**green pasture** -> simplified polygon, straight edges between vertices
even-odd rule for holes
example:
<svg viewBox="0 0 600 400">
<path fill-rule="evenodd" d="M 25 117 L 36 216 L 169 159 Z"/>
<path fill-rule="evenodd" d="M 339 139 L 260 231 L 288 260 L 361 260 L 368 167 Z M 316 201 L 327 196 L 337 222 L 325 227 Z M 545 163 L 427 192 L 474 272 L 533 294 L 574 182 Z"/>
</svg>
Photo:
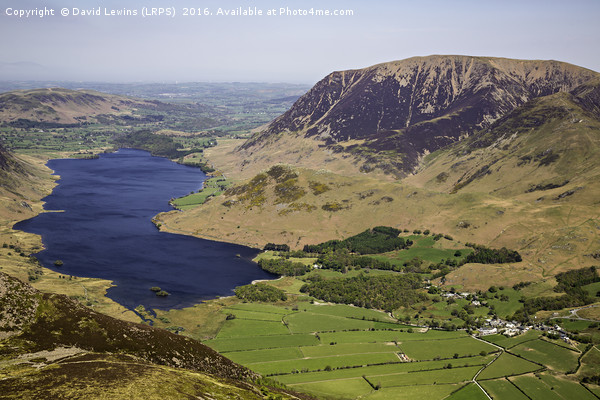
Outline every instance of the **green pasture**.
<svg viewBox="0 0 600 400">
<path fill-rule="evenodd" d="M 261 374 L 268 375 L 290 373 L 303 370 L 308 371 L 323 370 L 328 367 L 333 368 L 360 366 L 364 366 L 372 364 L 392 363 L 396 363 L 400 361 L 396 354 L 391 353 L 381 353 L 361 354 L 341 355 L 325 357 L 295 359 L 291 360 L 254 363 L 245 365 L 249 368 Z"/>
<path fill-rule="evenodd" d="M 373 389 L 366 380 L 361 377 L 334 381 L 329 381 L 308 383 L 304 383 L 299 386 L 289 386 L 293 389 L 303 391 L 318 397 L 318 398 L 337 399 L 354 399 L 360 396 L 365 395 L 373 391 Z"/>
<path fill-rule="evenodd" d="M 373 310 L 364 308 L 338 304 L 304 304 L 301 308 L 309 312 L 328 315 L 332 315 L 342 317 L 360 319 L 375 320 L 384 322 L 389 321 L 387 322 L 395 321 L 389 315 L 382 311 Z"/>
<path fill-rule="evenodd" d="M 507 337 L 503 335 L 499 334 L 485 336 L 483 339 L 490 342 L 502 347 L 509 349 L 522 343 L 529 341 L 535 340 L 541 336 L 539 331 L 534 330 L 530 330 L 525 333 L 517 336 L 511 337 Z"/>
<path fill-rule="evenodd" d="M 280 321 L 251 320 L 247 319 L 237 319 L 227 320 L 217 335 L 217 339 L 240 337 L 274 335 L 281 335 L 290 333 L 287 327 Z"/>
<path fill-rule="evenodd" d="M 260 312 L 243 310 L 228 308 L 224 310 L 224 313 L 233 315 L 237 318 L 242 319 L 254 320 L 269 321 L 275 321 L 281 323 L 283 318 L 286 314 L 279 314 Z"/>
<path fill-rule="evenodd" d="M 295 312 L 295 311 L 285 308 L 268 304 L 258 303 L 240 303 L 233 306 L 226 307 L 226 310 L 241 310 L 251 312 L 257 312 L 271 314 L 279 314 L 284 315 L 289 314 Z"/>
<path fill-rule="evenodd" d="M 243 365 L 253 363 L 296 359 L 304 357 L 302 353 L 298 347 L 283 347 L 285 348 L 270 349 L 254 350 L 231 352 L 226 353 L 226 356 L 232 360 Z"/>
<path fill-rule="evenodd" d="M 563 379 L 547 374 L 542 374 L 541 379 L 551 391 L 553 391 L 564 399 L 590 400 L 594 400 L 597 398 L 580 384 L 567 379 Z"/>
<path fill-rule="evenodd" d="M 379 385 L 382 387 L 410 386 L 432 384 L 455 383 L 470 381 L 479 370 L 479 366 L 472 367 L 452 368 L 428 371 L 424 371 L 384 375 L 367 375 L 366 378 L 374 385 Z"/>
<path fill-rule="evenodd" d="M 581 366 L 578 372 L 581 376 L 589 376 L 600 375 L 600 351 L 595 345 L 581 358 Z"/>
<path fill-rule="evenodd" d="M 308 346 L 319 344 L 319 340 L 313 335 L 307 334 L 301 334 L 293 335 L 290 334 L 286 335 L 276 335 L 256 337 L 237 337 L 222 339 L 213 339 L 202 342 L 219 352 L 227 352 L 247 350 L 252 350 L 289 347 Z"/>
<path fill-rule="evenodd" d="M 450 395 L 453 392 L 461 388 L 461 385 L 457 384 L 439 384 L 434 385 L 424 385 L 399 387 L 383 388 L 379 390 L 371 392 L 369 395 L 362 397 L 362 399 L 369 400 L 395 400 L 438 399 L 443 399 Z"/>
<path fill-rule="evenodd" d="M 516 311 L 522 308 L 522 303 L 518 302 L 522 297 L 521 293 L 511 288 L 504 288 L 506 289 L 496 291 L 495 295 L 498 295 L 498 298 L 493 297 L 488 293 L 489 298 L 487 299 L 488 305 L 493 305 L 495 311 L 498 316 L 502 318 L 506 318 L 513 315 Z M 505 301 L 500 300 L 501 295 L 506 295 L 509 300 Z"/>
<path fill-rule="evenodd" d="M 320 336 L 322 343 L 361 343 L 388 342 L 425 341 L 441 339 L 465 338 L 469 336 L 463 331 L 453 331 L 429 330 L 424 333 L 418 332 L 419 328 L 409 328 L 415 331 L 411 333 L 406 329 L 395 331 L 382 330 L 380 331 L 354 331 L 327 333 L 321 333 Z"/>
<path fill-rule="evenodd" d="M 577 362 L 579 354 L 575 352 L 540 339 L 537 340 L 523 343 L 511 349 L 512 352 L 521 356 L 529 360 L 534 361 L 547 366 L 556 371 L 565 373 L 576 368 L 578 364 Z"/>
<path fill-rule="evenodd" d="M 442 340 L 412 341 L 407 341 L 399 343 L 400 350 L 410 358 L 416 360 L 428 360 L 438 358 L 452 358 L 456 353 L 460 356 L 476 355 L 483 351 L 487 353 L 499 350 L 491 345 L 469 337 L 463 338 L 458 338 Z"/>
<path fill-rule="evenodd" d="M 478 376 L 478 380 L 492 379 L 509 376 L 522 374 L 538 370 L 543 367 L 536 364 L 506 352 L 503 352 L 499 357 L 483 370 L 481 374 Z"/>
<path fill-rule="evenodd" d="M 381 376 L 415 372 L 419 371 L 440 370 L 444 369 L 450 362 L 454 368 L 476 366 L 479 368 L 491 360 L 492 356 L 462 358 L 450 360 L 415 362 L 405 362 L 392 364 L 378 365 L 357 368 L 341 369 L 329 371 L 311 372 L 306 373 L 285 375 L 274 377 L 279 381 L 285 384 L 295 384 L 307 382 L 312 382 L 343 379 L 365 376 Z"/>
<path fill-rule="evenodd" d="M 292 333 L 302 333 L 319 332 L 336 331 L 359 330 L 380 329 L 393 329 L 398 327 L 398 324 L 382 322 L 348 318 L 331 315 L 318 314 L 305 312 L 292 314 L 285 317 L 284 320 Z"/>
<path fill-rule="evenodd" d="M 528 397 L 521 392 L 515 385 L 506 379 L 498 379 L 494 380 L 490 380 L 484 381 L 479 382 L 481 386 L 485 389 L 492 398 L 493 399 L 522 400 L 528 400 Z"/>
<path fill-rule="evenodd" d="M 387 353 L 391 352 L 396 353 L 400 350 L 392 343 L 362 343 L 358 344 L 338 344 L 334 345 L 324 344 L 317 346 L 306 346 L 301 348 L 301 351 L 304 357 L 321 357 L 337 355 L 354 354 L 377 353 Z"/>
<path fill-rule="evenodd" d="M 449 400 L 486 400 L 489 398 L 485 394 L 477 385 L 473 383 L 469 383 L 464 387 L 457 391 L 447 398 Z"/>
</svg>

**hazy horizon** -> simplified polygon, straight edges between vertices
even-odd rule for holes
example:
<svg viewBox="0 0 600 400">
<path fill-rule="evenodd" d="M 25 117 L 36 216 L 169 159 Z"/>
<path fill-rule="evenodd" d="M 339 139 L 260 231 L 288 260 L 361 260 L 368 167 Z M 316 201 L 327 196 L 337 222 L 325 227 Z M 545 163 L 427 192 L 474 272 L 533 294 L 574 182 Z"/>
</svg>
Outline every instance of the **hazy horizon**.
<svg viewBox="0 0 600 400">
<path fill-rule="evenodd" d="M 132 83 L 255 82 L 313 84 L 332 71 L 361 68 L 384 62 L 435 54 L 451 54 L 529 59 L 557 60 L 600 71 L 600 54 L 594 50 L 600 37 L 600 26 L 595 22 L 600 12 L 600 2 L 593 0 L 576 0 L 571 2 L 531 0 L 527 1 L 479 2 L 471 0 L 443 1 L 378 1 L 367 3 L 356 0 L 305 1 L 291 0 L 224 1 L 208 0 L 201 4 L 201 12 L 210 11 L 212 15 L 183 15 L 184 8 L 194 4 L 186 1 L 132 0 L 125 5 L 115 0 L 80 2 L 73 0 L 2 0 L 0 11 L 0 32 L 6 39 L 0 45 L 0 80 Z M 342 10 L 347 16 L 279 15 L 281 8 L 292 10 Z M 262 16 L 216 15 L 219 7 L 227 11 L 261 10 Z M 142 17 L 143 5 L 164 9 L 162 15 Z M 165 15 L 168 7 L 174 7 L 175 15 Z M 266 16 L 267 10 L 277 10 L 276 15 Z M 53 10 L 53 15 L 41 15 L 45 10 Z M 69 16 L 59 15 L 64 8 Z"/>
</svg>

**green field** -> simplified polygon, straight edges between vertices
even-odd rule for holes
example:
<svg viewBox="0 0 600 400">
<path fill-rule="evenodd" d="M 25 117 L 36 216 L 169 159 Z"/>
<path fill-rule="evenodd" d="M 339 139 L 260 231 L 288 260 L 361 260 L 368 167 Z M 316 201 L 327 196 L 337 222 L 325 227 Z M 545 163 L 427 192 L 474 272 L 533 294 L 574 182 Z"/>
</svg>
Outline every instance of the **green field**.
<svg viewBox="0 0 600 400">
<path fill-rule="evenodd" d="M 300 335 L 279 335 L 256 337 L 252 337 L 249 341 L 249 337 L 239 337 L 223 339 L 214 339 L 202 342 L 220 352 L 225 352 L 263 349 L 287 347 L 316 345 L 320 342 L 314 335 L 306 334 Z"/>
<path fill-rule="evenodd" d="M 388 400 L 392 399 L 397 400 L 436 399 L 444 399 L 453 392 L 459 390 L 462 386 L 459 384 L 444 384 L 436 385 L 432 384 L 430 385 L 422 385 L 398 387 L 384 388 L 376 391 L 372 391 L 369 395 L 362 397 L 362 399 L 371 400 Z"/>
<path fill-rule="evenodd" d="M 563 400 L 557 393 L 553 391 L 540 379 L 534 376 L 529 375 L 525 376 L 520 376 L 509 379 L 523 392 L 532 400 Z"/>
<path fill-rule="evenodd" d="M 323 370 L 327 368 L 359 367 L 373 364 L 396 363 L 401 362 L 395 353 L 375 353 L 365 354 L 339 355 L 326 357 L 308 358 L 300 358 L 282 361 L 264 362 L 245 364 L 251 369 L 264 375 L 285 374 L 295 373 L 293 371 L 312 371 Z"/>
<path fill-rule="evenodd" d="M 365 330 L 374 329 L 394 329 L 399 328 L 398 324 L 342 317 L 341 316 L 318 314 L 305 312 L 288 315 L 284 319 L 292 333 L 328 332 L 333 331 Z"/>
<path fill-rule="evenodd" d="M 228 317 L 215 339 L 203 342 L 233 360 L 292 389 L 326 399 L 414 399 L 486 400 L 485 393 L 471 381 L 479 373 L 477 380 L 496 399 L 527 399 L 513 382 L 534 399 L 544 397 L 565 399 L 567 395 L 580 396 L 580 391 L 585 387 L 565 379 L 541 373 L 541 379 L 531 376 L 532 372 L 543 370 L 542 364 L 556 372 L 563 373 L 576 367 L 579 353 L 569 349 L 567 344 L 540 339 L 540 331 L 532 331 L 510 339 L 501 335 L 490 335 L 481 340 L 471 337 L 464 331 L 446 331 L 399 324 L 386 313 L 345 305 L 320 304 L 304 296 L 287 305 L 241 303 L 223 308 L 221 312 Z M 582 369 L 591 373 L 596 361 L 596 353 L 591 352 L 582 359 Z M 428 308 L 443 313 L 451 314 L 444 300 Z M 451 306 L 461 308 L 470 304 L 466 299 L 459 299 Z M 475 314 L 484 312 L 488 308 L 474 309 Z M 511 353 L 504 352 L 498 346 L 509 349 Z M 499 289 L 499 294 L 513 289 Z"/>
<path fill-rule="evenodd" d="M 431 236 L 413 235 L 403 237 L 413 241 L 413 245 L 407 249 L 390 252 L 371 256 L 374 258 L 385 261 L 389 261 L 391 264 L 401 266 L 414 258 L 419 258 L 429 263 L 438 263 L 444 260 L 452 260 L 459 261 L 467 255 L 474 251 L 470 248 L 460 246 L 456 248 L 448 248 L 456 245 L 445 239 L 441 239 L 436 242 Z M 455 257 L 456 250 L 460 250 L 461 256 Z"/>
<path fill-rule="evenodd" d="M 461 331 L 445 332 L 447 331 L 429 330 L 424 333 L 416 332 L 411 333 L 405 329 L 397 331 L 355 331 L 328 333 L 319 334 L 323 343 L 356 343 L 387 342 L 424 341 L 442 339 L 464 338 L 468 337 L 465 332 Z"/>
<path fill-rule="evenodd" d="M 301 388 L 292 386 L 293 389 L 298 389 L 316 396 L 338 399 L 353 399 L 359 396 L 369 394 L 374 390 L 367 381 L 361 377 L 357 378 L 346 379 L 335 381 L 330 381 L 307 383 L 303 384 Z"/>
<path fill-rule="evenodd" d="M 479 383 L 488 393 L 493 399 L 521 400 L 528 400 L 528 397 L 524 394 L 512 383 L 506 379 L 498 379 L 494 380 L 483 381 Z"/>
<path fill-rule="evenodd" d="M 505 352 L 504 352 L 478 376 L 479 380 L 491 379 L 514 375 L 518 375 L 538 370 L 543 367 L 539 365 Z"/>
<path fill-rule="evenodd" d="M 567 399 L 590 400 L 594 400 L 596 397 L 581 385 L 579 383 L 564 379 L 560 379 L 554 376 L 547 374 L 542 374 L 541 377 L 542 381 L 553 391 L 563 398 Z"/>
<path fill-rule="evenodd" d="M 290 333 L 288 329 L 281 321 L 271 321 L 259 320 L 241 319 L 235 318 L 237 319 L 230 320 L 224 325 L 217 335 L 217 339 L 231 338 L 236 337 L 258 336 L 271 335 L 282 335 Z"/>
<path fill-rule="evenodd" d="M 468 367 L 444 369 L 395 374 L 381 375 L 367 375 L 366 378 L 374 385 L 379 385 L 382 387 L 389 387 L 406 386 L 447 383 L 457 383 L 471 381 L 481 367 L 479 366 Z"/>
<path fill-rule="evenodd" d="M 489 398 L 485 394 L 477 385 L 473 383 L 469 383 L 464 387 L 447 398 L 449 400 L 486 400 Z"/>
<path fill-rule="evenodd" d="M 232 185 L 232 182 L 221 177 L 212 177 L 203 182 L 203 188 L 196 193 L 191 193 L 188 195 L 175 199 L 170 203 L 178 209 L 185 210 L 203 204 L 211 197 L 215 197 L 219 195 L 227 188 Z"/>
<path fill-rule="evenodd" d="M 248 364 L 260 362 L 264 362 L 284 360 L 297 359 L 302 358 L 303 354 L 298 347 L 285 347 L 283 348 L 273 349 L 251 350 L 225 353 L 227 357 L 236 362 L 242 364 Z"/>
<path fill-rule="evenodd" d="M 543 364 L 556 371 L 564 373 L 568 371 L 573 370 L 578 366 L 577 361 L 579 354 L 575 352 L 540 339 L 524 343 L 514 347 L 511 350 L 512 352 L 530 360 Z"/>
<path fill-rule="evenodd" d="M 398 352 L 399 350 L 397 346 L 392 343 L 363 343 L 359 344 L 338 344 L 334 345 L 324 344 L 317 346 L 306 346 L 301 348 L 301 351 L 304 357 L 322 357 L 336 355 L 354 354 L 375 353 L 381 353 Z"/>
<path fill-rule="evenodd" d="M 490 342 L 502 347 L 509 349 L 522 343 L 529 341 L 535 340 L 541 336 L 539 331 L 534 330 L 530 330 L 523 334 L 517 336 L 511 337 L 507 337 L 503 335 L 498 334 L 485 336 L 483 339 Z"/>
<path fill-rule="evenodd" d="M 497 351 L 497 348 L 489 344 L 477 340 L 470 337 L 454 338 L 442 340 L 414 341 L 406 341 L 399 344 L 400 349 L 410 358 L 416 360 L 429 360 L 437 358 L 451 358 L 456 354 L 463 356 L 476 355 L 483 351 L 487 353 Z"/>
</svg>

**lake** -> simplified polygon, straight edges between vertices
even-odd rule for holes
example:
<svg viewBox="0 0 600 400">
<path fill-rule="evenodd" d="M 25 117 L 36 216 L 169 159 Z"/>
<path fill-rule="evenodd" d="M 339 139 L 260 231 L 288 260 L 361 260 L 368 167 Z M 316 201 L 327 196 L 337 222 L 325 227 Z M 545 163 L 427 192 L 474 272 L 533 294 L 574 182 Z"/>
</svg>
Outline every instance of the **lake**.
<svg viewBox="0 0 600 400">
<path fill-rule="evenodd" d="M 141 304 L 148 308 L 168 309 L 186 307 L 214 297 L 232 295 L 234 287 L 247 284 L 256 279 L 272 279 L 276 277 L 260 269 L 251 259 L 256 256 L 258 250 L 243 246 L 158 231 L 150 219 L 158 213 L 172 209 L 168 202 L 173 197 L 179 197 L 200 189 L 206 176 L 197 168 L 180 165 L 139 150 L 121 149 L 115 153 L 103 154 L 97 159 L 88 160 L 66 159 L 50 160 L 47 165 L 61 177 L 52 194 L 44 199 L 46 210 L 62 210 L 62 212 L 47 212 L 17 224 L 13 228 L 41 235 L 45 249 L 36 255 L 44 266 L 67 275 L 102 278 L 112 280 L 116 286 L 109 289 L 106 296 L 131 309 Z M 158 297 L 149 289 L 155 285 L 168 292 L 170 296 Z M 53 266 L 55 260 L 62 260 L 64 264 L 60 267 Z"/>
</svg>

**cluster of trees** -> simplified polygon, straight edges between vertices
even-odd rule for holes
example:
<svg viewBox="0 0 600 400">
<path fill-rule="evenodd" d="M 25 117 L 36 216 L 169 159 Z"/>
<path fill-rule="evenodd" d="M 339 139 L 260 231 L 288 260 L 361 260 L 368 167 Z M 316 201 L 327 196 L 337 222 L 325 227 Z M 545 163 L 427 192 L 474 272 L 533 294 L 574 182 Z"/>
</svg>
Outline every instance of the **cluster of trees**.
<svg viewBox="0 0 600 400">
<path fill-rule="evenodd" d="M 115 144 L 120 147 L 127 147 L 145 150 L 156 156 L 171 158 L 177 158 L 182 155 L 179 149 L 181 145 L 175 142 L 172 138 L 162 135 L 155 134 L 148 130 L 142 130 L 118 137 L 113 140 Z"/>
<path fill-rule="evenodd" d="M 242 300 L 249 301 L 272 302 L 283 301 L 287 300 L 287 296 L 284 291 L 269 285 L 262 283 L 239 286 L 234 290 L 236 297 Z"/>
<path fill-rule="evenodd" d="M 554 290 L 556 292 L 564 292 L 568 293 L 581 288 L 583 286 L 600 281 L 600 277 L 599 277 L 595 266 L 591 267 L 568 271 L 557 274 L 555 278 L 558 283 Z"/>
<path fill-rule="evenodd" d="M 368 308 L 382 309 L 389 312 L 401 307 L 407 307 L 413 304 L 427 299 L 426 295 L 417 291 L 421 286 L 421 278 L 417 275 L 413 274 L 382 276 L 368 276 L 363 273 L 356 277 L 324 280 L 316 280 L 301 287 L 301 292 L 309 294 L 313 297 L 330 302 L 348 304 Z"/>
<path fill-rule="evenodd" d="M 522 261 L 521 255 L 516 251 L 507 249 L 504 247 L 500 249 L 494 249 L 485 247 L 485 246 L 466 243 L 467 246 L 471 247 L 475 250 L 465 258 L 464 263 L 498 264 L 503 263 L 518 262 Z"/>
<path fill-rule="evenodd" d="M 311 270 L 311 267 L 299 262 L 294 262 L 284 259 L 263 259 L 258 261 L 258 265 L 264 270 L 275 274 L 287 276 L 298 276 L 303 275 Z"/>
<path fill-rule="evenodd" d="M 267 243 L 262 250 L 267 251 L 290 252 L 290 248 L 289 245 L 285 244 L 283 244 Z"/>
<path fill-rule="evenodd" d="M 324 253 L 341 249 L 346 249 L 351 252 L 361 254 L 376 254 L 401 249 L 408 248 L 413 242 L 397 236 L 403 231 L 391 227 L 379 226 L 372 229 L 369 229 L 357 235 L 341 240 L 333 240 L 315 245 L 305 245 L 303 250 L 308 253 Z"/>
<path fill-rule="evenodd" d="M 541 310 L 559 310 L 564 308 L 584 306 L 596 301 L 581 286 L 600 281 L 596 267 L 590 267 L 564 272 L 556 275 L 556 279 L 559 284 L 553 289 L 558 292 L 564 292 L 564 295 L 552 297 L 537 297 L 524 300 L 524 307 L 516 312 L 513 318 L 519 321 L 527 321 L 530 316 Z"/>
<path fill-rule="evenodd" d="M 342 248 L 334 251 L 330 251 L 319 256 L 317 262 L 323 269 L 330 269 L 342 272 L 346 272 L 353 267 L 356 268 L 375 269 L 400 271 L 401 267 L 394 265 L 387 261 L 379 260 L 372 257 L 351 254 L 347 249 Z"/>
</svg>

